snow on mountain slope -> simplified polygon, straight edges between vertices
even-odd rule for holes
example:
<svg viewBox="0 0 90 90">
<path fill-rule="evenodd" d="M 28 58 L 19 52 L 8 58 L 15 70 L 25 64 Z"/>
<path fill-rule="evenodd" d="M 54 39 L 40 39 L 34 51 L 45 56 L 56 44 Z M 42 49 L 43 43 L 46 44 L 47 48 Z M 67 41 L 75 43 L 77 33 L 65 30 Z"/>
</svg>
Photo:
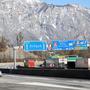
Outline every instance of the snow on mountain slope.
<svg viewBox="0 0 90 90">
<path fill-rule="evenodd" d="M 42 40 L 49 41 L 55 39 L 65 40 L 74 39 L 85 39 L 90 40 L 90 20 L 90 9 L 84 8 L 77 5 L 71 4 L 73 5 L 68 4 L 63 6 L 49 5 L 45 3 L 38 0 L 0 0 L 0 33 L 1 37 L 2 35 L 6 37 L 11 43 L 15 45 L 16 43 L 16 37 L 19 32 L 22 32 L 24 35 L 24 40 Z"/>
</svg>

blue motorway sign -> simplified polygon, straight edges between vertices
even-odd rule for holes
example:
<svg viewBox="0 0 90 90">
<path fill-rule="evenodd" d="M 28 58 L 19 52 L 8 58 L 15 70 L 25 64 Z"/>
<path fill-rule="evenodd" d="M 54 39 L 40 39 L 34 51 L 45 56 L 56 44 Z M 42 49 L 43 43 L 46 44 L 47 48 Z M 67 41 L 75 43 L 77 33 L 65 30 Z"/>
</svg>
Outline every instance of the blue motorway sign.
<svg viewBox="0 0 90 90">
<path fill-rule="evenodd" d="M 87 47 L 88 43 L 88 41 L 86 40 L 77 40 L 76 43 L 76 47 L 80 46 L 81 47 Z"/>
<path fill-rule="evenodd" d="M 52 50 L 69 50 L 82 49 L 87 49 L 88 45 L 88 41 L 84 40 L 67 40 L 63 41 L 57 40 L 53 40 L 52 43 Z M 81 48 L 78 48 L 79 47 Z"/>
<path fill-rule="evenodd" d="M 75 50 L 83 50 L 88 49 L 88 41 L 86 40 L 78 40 L 77 39 L 76 44 Z"/>
<path fill-rule="evenodd" d="M 63 41 L 63 44 L 64 42 L 63 47 L 67 47 L 71 49 L 73 48 L 74 49 L 76 42 L 76 40 L 67 40 Z"/>
<path fill-rule="evenodd" d="M 59 40 L 54 40 L 51 42 L 52 48 L 52 50 L 60 50 L 61 48 L 60 49 L 61 43 L 61 41 Z"/>
<path fill-rule="evenodd" d="M 24 51 L 28 51 L 26 52 L 33 51 L 43 51 L 47 50 L 47 43 L 42 41 L 25 41 L 23 45 L 24 47 Z"/>
<path fill-rule="evenodd" d="M 57 40 L 53 40 L 52 43 L 52 50 L 74 50 L 75 44 L 75 40 L 67 40 L 63 41 Z"/>
</svg>

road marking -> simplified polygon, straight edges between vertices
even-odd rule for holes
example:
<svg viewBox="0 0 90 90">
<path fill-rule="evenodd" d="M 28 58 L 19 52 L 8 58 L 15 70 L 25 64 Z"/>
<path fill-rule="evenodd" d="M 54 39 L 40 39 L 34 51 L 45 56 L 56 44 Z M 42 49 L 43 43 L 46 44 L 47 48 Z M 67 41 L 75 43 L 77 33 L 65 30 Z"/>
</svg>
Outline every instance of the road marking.
<svg viewBox="0 0 90 90">
<path fill-rule="evenodd" d="M 48 87 L 57 88 L 72 89 L 73 90 L 88 90 L 90 89 L 76 87 L 72 86 L 70 86 L 58 85 L 45 83 L 35 82 L 30 82 L 32 83 L 28 82 L 23 82 L 18 84 L 27 85 L 40 86 Z"/>
</svg>

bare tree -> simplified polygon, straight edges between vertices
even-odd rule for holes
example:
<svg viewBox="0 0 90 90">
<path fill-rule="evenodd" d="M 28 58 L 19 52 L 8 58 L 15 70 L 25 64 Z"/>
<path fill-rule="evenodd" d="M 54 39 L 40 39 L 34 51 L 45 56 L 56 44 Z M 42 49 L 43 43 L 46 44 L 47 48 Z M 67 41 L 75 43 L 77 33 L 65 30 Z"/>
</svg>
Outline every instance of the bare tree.
<svg viewBox="0 0 90 90">
<path fill-rule="evenodd" d="M 7 41 L 2 35 L 0 43 L 0 52 L 5 52 L 7 48 Z"/>
</svg>

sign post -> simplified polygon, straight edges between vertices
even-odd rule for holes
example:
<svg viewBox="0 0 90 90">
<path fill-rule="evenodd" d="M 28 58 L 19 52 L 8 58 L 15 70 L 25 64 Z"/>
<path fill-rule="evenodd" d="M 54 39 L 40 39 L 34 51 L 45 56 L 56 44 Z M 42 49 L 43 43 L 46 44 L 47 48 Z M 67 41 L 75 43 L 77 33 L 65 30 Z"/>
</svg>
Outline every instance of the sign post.
<svg viewBox="0 0 90 90">
<path fill-rule="evenodd" d="M 13 51 L 14 62 L 14 69 L 16 69 L 16 48 L 14 46 Z"/>
<path fill-rule="evenodd" d="M 16 59 L 17 55 L 16 50 L 20 48 L 23 48 L 23 46 L 15 46 L 17 47 L 13 47 L 13 53 L 14 65 L 14 69 L 16 69 Z"/>
</svg>

